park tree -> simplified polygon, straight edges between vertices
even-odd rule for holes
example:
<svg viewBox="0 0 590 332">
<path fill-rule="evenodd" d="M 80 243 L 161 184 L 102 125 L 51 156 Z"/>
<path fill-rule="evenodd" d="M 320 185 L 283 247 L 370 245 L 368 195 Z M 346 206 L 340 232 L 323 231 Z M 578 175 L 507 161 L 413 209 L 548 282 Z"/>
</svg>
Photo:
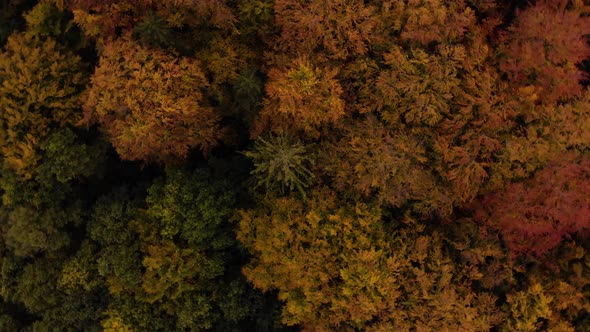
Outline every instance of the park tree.
<svg viewBox="0 0 590 332">
<path fill-rule="evenodd" d="M 85 120 L 87 124 L 98 123 L 122 159 L 166 162 L 185 157 L 191 148 L 197 148 L 206 151 L 215 145 L 218 135 L 217 125 L 218 117 L 203 99 L 203 91 L 209 86 L 196 59 L 184 57 L 177 59 L 174 55 L 157 50 L 148 49 L 128 38 L 123 38 L 105 45 L 97 68 L 91 79 L 91 84 L 84 102 Z"/>
</svg>

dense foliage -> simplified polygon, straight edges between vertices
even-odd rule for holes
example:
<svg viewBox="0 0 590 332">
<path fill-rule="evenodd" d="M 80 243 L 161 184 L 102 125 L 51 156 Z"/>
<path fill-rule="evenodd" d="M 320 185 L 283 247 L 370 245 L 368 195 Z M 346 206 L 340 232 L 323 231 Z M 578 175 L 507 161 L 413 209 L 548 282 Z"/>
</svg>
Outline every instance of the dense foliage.
<svg viewBox="0 0 590 332">
<path fill-rule="evenodd" d="M 0 331 L 590 331 L 590 1 L 584 0 L 102 0 L 0 0 Z"/>
</svg>

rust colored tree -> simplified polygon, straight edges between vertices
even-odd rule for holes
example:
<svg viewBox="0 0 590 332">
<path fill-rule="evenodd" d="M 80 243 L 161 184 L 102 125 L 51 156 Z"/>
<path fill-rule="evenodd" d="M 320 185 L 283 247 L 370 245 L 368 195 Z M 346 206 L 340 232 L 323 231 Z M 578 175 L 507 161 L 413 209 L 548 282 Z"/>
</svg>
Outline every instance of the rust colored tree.
<svg viewBox="0 0 590 332">
<path fill-rule="evenodd" d="M 91 84 L 84 106 L 86 123 L 99 123 L 122 158 L 128 160 L 150 160 L 163 162 L 184 157 L 191 148 L 197 147 L 205 151 L 214 145 L 218 136 L 217 125 L 218 116 L 203 103 L 202 92 L 208 85 L 196 59 L 190 58 L 179 58 L 161 51 L 147 49 L 128 39 L 121 39 L 105 46 L 98 66 L 91 80 Z"/>
<path fill-rule="evenodd" d="M 74 14 L 74 20 L 82 29 L 86 35 L 91 37 L 106 38 L 114 36 L 119 32 L 129 31 L 146 17 L 154 13 L 158 14 L 169 27 L 196 26 L 204 23 L 213 27 L 227 29 L 233 26 L 235 19 L 231 10 L 224 1 L 214 0 L 184 1 L 118 0 L 73 0 L 69 1 L 55 0 L 59 7 L 71 10 Z"/>
<path fill-rule="evenodd" d="M 344 114 L 344 102 L 341 97 L 342 89 L 336 77 L 337 69 L 316 66 L 308 60 L 300 58 L 293 61 L 291 65 L 285 68 L 270 69 L 269 74 L 269 81 L 266 87 L 267 96 L 258 121 L 258 125 L 253 131 L 255 136 L 265 128 L 270 128 L 271 131 L 278 132 L 290 131 L 294 132 L 301 131 L 312 137 L 319 136 L 321 127 L 330 124 L 336 123 Z"/>
<path fill-rule="evenodd" d="M 534 5 L 516 13 L 516 19 L 503 37 L 501 49 L 504 57 L 500 63 L 500 69 L 508 75 L 508 79 L 517 87 L 534 86 L 539 93 L 539 101 L 549 103 L 570 98 L 581 94 L 582 88 L 579 83 L 585 76 L 584 72 L 577 68 L 577 64 L 590 56 L 590 49 L 585 36 L 590 34 L 590 20 L 582 15 L 589 10 L 582 5 L 582 1 L 573 1 L 571 6 L 567 6 L 570 1 L 564 0 L 540 0 Z"/>
<path fill-rule="evenodd" d="M 487 195 L 481 201 L 476 211 L 476 218 L 483 223 L 499 230 L 503 237 L 507 246 L 515 255 L 522 254 L 541 256 L 556 246 L 565 238 L 576 232 L 587 231 L 590 227 L 590 164 L 587 159 L 577 160 L 571 155 L 562 155 L 560 161 L 552 163 L 542 170 L 536 173 L 534 177 L 526 181 L 508 185 L 504 191 Z"/>
</svg>

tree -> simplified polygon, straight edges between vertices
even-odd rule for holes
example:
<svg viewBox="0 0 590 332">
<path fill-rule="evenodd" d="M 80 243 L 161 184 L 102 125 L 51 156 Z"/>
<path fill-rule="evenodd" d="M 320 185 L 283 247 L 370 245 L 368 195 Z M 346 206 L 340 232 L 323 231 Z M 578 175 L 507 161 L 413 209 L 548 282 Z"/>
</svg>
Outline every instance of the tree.
<svg viewBox="0 0 590 332">
<path fill-rule="evenodd" d="M 241 258 L 229 221 L 235 199 L 233 191 L 228 182 L 215 178 L 208 170 L 200 169 L 193 171 L 168 168 L 165 177 L 156 179 L 149 188 L 147 197 L 137 197 L 132 200 L 127 190 L 118 190 L 100 199 L 95 206 L 93 217 L 88 226 L 89 237 L 97 244 L 95 263 L 100 284 L 108 288 L 108 316 L 102 322 L 103 326 L 127 326 L 133 329 L 195 330 L 200 331 L 215 329 L 234 330 L 240 326 L 256 326 L 253 318 L 265 299 L 250 288 L 239 272 Z"/>
<path fill-rule="evenodd" d="M 584 14 L 587 10 L 580 1 L 573 1 L 571 7 L 568 0 L 547 1 L 541 0 L 521 11 L 517 11 L 515 20 L 502 39 L 501 51 L 505 54 L 500 63 L 500 69 L 507 74 L 510 82 L 518 87 L 533 86 L 539 97 L 538 102 L 550 103 L 560 100 L 564 100 L 580 95 L 582 91 L 580 82 L 586 75 L 576 66 L 583 60 L 590 56 L 590 49 L 585 36 L 590 34 L 590 24 Z"/>
<path fill-rule="evenodd" d="M 19 33 L 11 36 L 0 56 L 0 106 L 3 110 L 0 116 L 0 148 L 3 155 L 4 166 L 12 169 L 25 178 L 31 178 L 33 170 L 39 159 L 39 145 L 52 128 L 76 123 L 81 117 L 79 95 L 87 80 L 81 59 L 61 46 L 53 39 L 27 33 Z"/>
<path fill-rule="evenodd" d="M 426 217 L 451 215 L 454 208 L 470 202 L 487 183 L 490 165 L 502 151 L 502 135 L 511 129 L 514 123 L 510 104 L 504 100 L 502 93 L 504 86 L 497 81 L 498 75 L 485 63 L 490 53 L 481 30 L 473 30 L 474 37 L 463 45 L 439 45 L 430 49 L 414 48 L 408 50 L 396 45 L 383 55 L 384 61 L 382 69 L 372 67 L 377 63 L 360 62 L 357 66 L 368 74 L 357 89 L 358 104 L 365 120 L 345 122 L 343 136 L 329 145 L 329 153 L 324 154 L 327 160 L 325 171 L 334 178 L 339 189 L 352 189 L 367 196 L 375 194 L 380 201 L 399 208 L 412 201 L 411 208 Z"/>
<path fill-rule="evenodd" d="M 214 145 L 218 136 L 217 127 L 218 116 L 204 104 L 202 91 L 209 85 L 196 59 L 183 57 L 179 59 L 172 55 L 159 50 L 150 50 L 127 38 L 122 38 L 105 46 L 98 66 L 91 80 L 91 84 L 84 104 L 85 120 L 87 124 L 98 122 L 123 160 L 142 160 L 163 162 L 185 157 L 191 148 L 197 147 L 205 151 Z"/>
<path fill-rule="evenodd" d="M 308 169 L 314 162 L 306 148 L 302 143 L 291 138 L 285 135 L 273 136 L 266 140 L 260 136 L 255 142 L 253 149 L 244 153 L 245 156 L 251 159 L 254 165 L 254 170 L 250 173 L 256 177 L 257 187 L 263 187 L 268 192 L 272 192 L 283 194 L 289 191 L 293 191 L 297 190 L 304 195 L 304 191 L 310 184 L 314 177 L 313 173 Z"/>
<path fill-rule="evenodd" d="M 90 37 L 107 40 L 117 35 L 118 30 L 124 34 L 129 32 L 140 22 L 144 21 L 144 16 L 156 13 L 171 27 L 178 28 L 189 26 L 195 27 L 203 24 L 221 29 L 229 29 L 234 26 L 235 19 L 231 10 L 226 1 L 209 0 L 193 1 L 164 1 L 136 0 L 132 1 L 116 0 L 99 1 L 93 0 L 74 0 L 66 2 L 56 1 L 62 6 L 74 12 L 74 20 L 81 28 L 86 35 Z"/>
<path fill-rule="evenodd" d="M 519 90 L 517 94 L 521 100 L 509 102 L 513 107 L 514 127 L 502 135 L 504 143 L 502 149 L 496 153 L 494 162 L 490 163 L 490 178 L 487 188 L 493 190 L 502 190 L 505 183 L 523 180 L 532 177 L 535 172 L 543 168 L 552 160 L 558 160 L 565 153 L 569 152 L 578 153 L 587 150 L 589 146 L 590 128 L 588 103 L 590 96 L 587 90 L 578 98 L 571 99 L 568 103 L 560 104 L 536 105 L 537 95 L 533 89 L 524 88 Z"/>
<path fill-rule="evenodd" d="M 264 107 L 259 114 L 258 125 L 254 127 L 253 135 L 257 136 L 267 127 L 274 132 L 289 132 L 294 133 L 301 131 L 311 137 L 319 137 L 321 127 L 336 123 L 344 114 L 344 103 L 342 99 L 342 89 L 336 78 L 337 70 L 327 67 L 316 67 L 308 60 L 299 57 L 289 67 L 271 69 L 268 74 L 269 80 L 266 86 L 266 93 L 267 97 L 264 102 Z"/>
<path fill-rule="evenodd" d="M 328 145 L 320 163 L 328 174 L 332 175 L 336 188 L 345 191 L 359 193 L 366 197 L 375 197 L 378 202 L 400 208 L 410 201 L 415 201 L 414 208 L 425 211 L 440 209 L 447 210 L 450 202 L 447 196 L 441 192 L 429 166 L 425 147 L 418 138 L 403 131 L 395 132 L 386 129 L 386 126 L 374 117 L 370 117 L 362 122 L 349 126 L 341 140 Z"/>
<path fill-rule="evenodd" d="M 7 39 L 15 29 L 21 28 L 24 24 L 24 20 L 21 14 L 28 9 L 33 6 L 36 2 L 35 0 L 12 0 L 10 1 L 4 1 L 0 2 L 0 46 L 3 46 Z"/>
<path fill-rule="evenodd" d="M 453 43 L 462 39 L 469 28 L 476 24 L 475 12 L 462 0 L 458 1 L 440 0 L 410 1 L 406 4 L 400 3 L 399 6 L 403 8 L 402 20 L 401 39 L 410 43 L 425 46 L 431 43 Z"/>
<path fill-rule="evenodd" d="M 477 209 L 476 214 L 479 221 L 500 231 L 508 247 L 514 255 L 523 254 L 535 256 L 542 256 L 555 247 L 565 238 L 577 232 L 587 231 L 590 227 L 590 199 L 587 194 L 590 189 L 590 163 L 584 158 L 577 159 L 575 153 L 561 155 L 559 161 L 554 161 L 534 175 L 530 180 L 509 184 L 505 190 L 487 195 L 482 200 Z"/>
<path fill-rule="evenodd" d="M 373 36 L 374 23 L 371 19 L 375 7 L 366 4 L 362 1 L 356 0 L 308 1 L 276 0 L 274 4 L 275 24 L 280 30 L 280 34 L 274 44 L 278 53 L 289 53 L 296 52 L 302 54 L 311 55 L 318 52 L 330 59 L 341 60 L 368 53 L 369 43 Z"/>
<path fill-rule="evenodd" d="M 325 331 L 343 329 L 355 329 L 371 331 L 408 330 L 413 327 L 422 330 L 444 329 L 453 331 L 486 330 L 497 320 L 492 306 L 493 298 L 484 294 L 474 295 L 469 287 L 469 279 L 461 272 L 463 268 L 457 266 L 447 257 L 438 234 L 424 235 L 416 223 L 410 220 L 406 229 L 389 229 L 382 218 L 380 209 L 360 202 L 350 203 L 340 200 L 328 189 L 313 190 L 306 204 L 294 197 L 272 198 L 252 210 L 241 211 L 238 239 L 252 254 L 252 259 L 242 272 L 258 288 L 265 290 L 277 289 L 279 298 L 285 302 L 282 320 L 287 325 L 302 324 L 306 330 Z"/>
<path fill-rule="evenodd" d="M 503 331 L 537 331 L 541 326 L 540 319 L 546 319 L 550 317 L 551 313 L 549 305 L 553 299 L 544 294 L 542 285 L 538 284 L 534 284 L 529 289 L 513 294 L 508 295 L 507 304 L 510 315 L 503 327 Z"/>
<path fill-rule="evenodd" d="M 142 43 L 147 46 L 154 46 L 164 48 L 173 44 L 173 38 L 171 30 L 167 23 L 156 13 L 152 13 L 152 14 L 145 16 L 142 21 L 137 24 L 134 29 L 134 32 Z"/>
</svg>

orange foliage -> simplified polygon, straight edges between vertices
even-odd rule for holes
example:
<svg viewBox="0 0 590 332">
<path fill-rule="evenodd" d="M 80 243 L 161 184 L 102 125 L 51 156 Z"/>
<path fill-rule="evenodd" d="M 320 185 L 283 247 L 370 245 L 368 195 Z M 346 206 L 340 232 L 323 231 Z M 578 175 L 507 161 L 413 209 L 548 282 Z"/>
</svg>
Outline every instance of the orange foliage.
<svg viewBox="0 0 590 332">
<path fill-rule="evenodd" d="M 142 17 L 152 11 L 162 16 L 171 27 L 181 27 L 185 25 L 194 26 L 204 23 L 223 29 L 231 29 L 236 20 L 225 0 L 201 0 L 197 1 L 185 0 L 165 0 L 161 1 L 145 0 L 73 0 L 63 5 L 74 13 L 74 20 L 88 36 L 97 37 L 111 37 L 116 34 L 119 29 L 127 31 L 140 21 Z"/>
<path fill-rule="evenodd" d="M 356 0 L 301 1 L 297 0 L 276 0 L 274 5 L 276 26 L 281 29 L 281 33 L 276 42 L 279 51 L 291 54 L 298 52 L 311 55 L 316 52 L 321 52 L 330 58 L 339 60 L 358 55 L 366 54 L 368 50 L 368 44 L 373 36 L 374 24 L 372 20 L 374 7 L 365 5 L 366 1 Z"/>
<path fill-rule="evenodd" d="M 271 69 L 268 74 L 269 80 L 266 86 L 267 97 L 264 103 L 264 107 L 260 113 L 259 125 L 254 131 L 255 136 L 259 134 L 265 126 L 270 126 L 271 131 L 300 130 L 313 137 L 319 135 L 319 129 L 323 126 L 336 123 L 344 114 L 344 103 L 341 97 L 342 89 L 336 78 L 338 70 L 327 67 L 317 67 L 307 60 L 298 58 L 289 67 L 280 69 L 276 68 Z"/>
<path fill-rule="evenodd" d="M 197 60 L 190 58 L 178 58 L 160 51 L 147 49 L 128 39 L 121 39 L 105 46 L 98 66 L 93 76 L 84 107 L 87 123 L 99 122 L 122 158 L 129 160 L 149 160 L 164 161 L 185 156 L 190 148 L 197 147 L 206 150 L 214 145 L 218 135 L 216 122 L 218 118 L 211 108 L 204 106 L 201 93 L 208 85 Z"/>
<path fill-rule="evenodd" d="M 407 1 L 398 1 L 401 7 L 405 4 L 401 36 L 402 40 L 420 44 L 425 46 L 432 42 L 447 43 L 451 43 L 461 39 L 466 32 L 476 23 L 475 14 L 471 8 L 467 6 L 463 0 L 411 0 Z"/>
</svg>

